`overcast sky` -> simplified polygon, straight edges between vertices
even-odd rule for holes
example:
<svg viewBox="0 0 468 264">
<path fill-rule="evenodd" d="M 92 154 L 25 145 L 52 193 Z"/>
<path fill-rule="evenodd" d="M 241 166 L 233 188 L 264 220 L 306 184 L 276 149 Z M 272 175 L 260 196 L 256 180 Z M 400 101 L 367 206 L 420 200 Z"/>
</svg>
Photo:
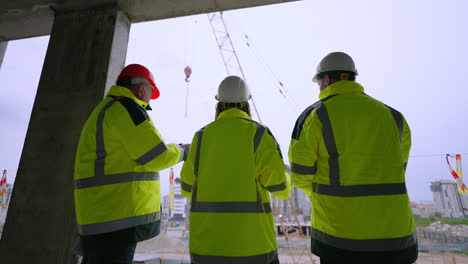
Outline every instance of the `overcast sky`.
<svg viewBox="0 0 468 264">
<path fill-rule="evenodd" d="M 426 0 L 334 1 L 305 1 L 225 12 L 224 16 L 261 118 L 277 137 L 286 158 L 293 126 L 300 112 L 318 99 L 319 89 L 311 80 L 317 65 L 323 56 L 332 51 L 345 51 L 353 57 L 359 72 L 357 81 L 364 86 L 366 93 L 401 111 L 405 116 L 412 130 L 413 145 L 406 175 L 410 197 L 412 201 L 433 200 L 428 183 L 439 179 L 452 180 L 444 158 L 444 153 L 463 153 L 465 168 L 468 160 L 467 122 L 468 107 L 466 100 L 468 94 L 465 79 L 468 74 L 468 15 L 468 2 L 463 0 Z M 148 66 L 153 72 L 161 92 L 161 98 L 153 102 L 151 116 L 166 142 L 190 142 L 194 132 L 214 119 L 214 97 L 218 84 L 227 75 L 206 14 L 160 21 L 132 24 L 126 64 L 139 63 Z M 0 74 L 1 86 L 0 92 L 0 169 L 8 169 L 8 181 L 12 183 L 16 174 L 49 37 L 41 37 L 9 42 Z M 184 118 L 186 87 L 183 70 L 188 65 L 194 70 L 189 86 L 188 118 Z M 168 193 L 168 169 L 162 173 L 162 193 Z M 286 97 L 278 91 L 278 80 L 284 84 Z M 249 37 L 250 49 L 246 44 L 245 34 Z M 177 176 L 180 169 L 180 165 L 175 167 Z"/>
</svg>

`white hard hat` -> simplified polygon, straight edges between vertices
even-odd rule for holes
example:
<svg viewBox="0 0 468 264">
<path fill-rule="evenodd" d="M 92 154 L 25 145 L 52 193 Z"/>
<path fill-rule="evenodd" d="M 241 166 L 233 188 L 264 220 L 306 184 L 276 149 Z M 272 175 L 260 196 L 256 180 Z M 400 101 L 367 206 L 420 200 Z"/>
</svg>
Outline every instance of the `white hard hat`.
<svg viewBox="0 0 468 264">
<path fill-rule="evenodd" d="M 240 77 L 236 76 L 228 76 L 221 82 L 218 88 L 218 93 L 215 97 L 219 102 L 234 103 L 241 102 L 245 102 L 249 100 L 251 96 L 247 87 L 244 81 Z"/>
<path fill-rule="evenodd" d="M 353 60 L 349 55 L 343 52 L 332 52 L 327 55 L 322 59 L 317 67 L 316 73 L 313 78 L 313 82 L 317 82 L 318 75 L 324 72 L 333 71 L 346 71 L 355 73 L 356 76 L 358 73 Z"/>
</svg>

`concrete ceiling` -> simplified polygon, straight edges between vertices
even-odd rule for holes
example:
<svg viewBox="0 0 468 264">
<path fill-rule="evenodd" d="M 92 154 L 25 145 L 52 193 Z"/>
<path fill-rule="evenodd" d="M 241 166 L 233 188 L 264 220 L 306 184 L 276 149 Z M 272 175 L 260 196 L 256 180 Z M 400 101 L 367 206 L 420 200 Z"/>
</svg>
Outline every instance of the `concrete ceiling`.
<svg viewBox="0 0 468 264">
<path fill-rule="evenodd" d="M 118 4 L 123 11 L 127 13 L 133 22 L 139 22 L 184 16 L 217 11 L 250 7 L 294 1 L 298 0 L 1 0 L 0 7 L 0 41 L 5 41 L 38 36 L 49 35 L 52 27 L 55 12 L 64 12 L 72 10 L 77 10 L 86 9 L 108 4 Z"/>
</svg>

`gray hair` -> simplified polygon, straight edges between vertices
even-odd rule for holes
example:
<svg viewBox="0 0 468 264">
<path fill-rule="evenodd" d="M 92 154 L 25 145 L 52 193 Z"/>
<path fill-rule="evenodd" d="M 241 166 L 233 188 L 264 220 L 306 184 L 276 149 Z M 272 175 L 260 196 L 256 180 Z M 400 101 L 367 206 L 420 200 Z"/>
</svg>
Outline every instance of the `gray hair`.
<svg viewBox="0 0 468 264">
<path fill-rule="evenodd" d="M 132 85 L 133 85 L 141 83 L 147 84 L 151 84 L 151 82 L 147 79 L 143 77 L 132 77 L 130 82 L 131 84 Z"/>
</svg>

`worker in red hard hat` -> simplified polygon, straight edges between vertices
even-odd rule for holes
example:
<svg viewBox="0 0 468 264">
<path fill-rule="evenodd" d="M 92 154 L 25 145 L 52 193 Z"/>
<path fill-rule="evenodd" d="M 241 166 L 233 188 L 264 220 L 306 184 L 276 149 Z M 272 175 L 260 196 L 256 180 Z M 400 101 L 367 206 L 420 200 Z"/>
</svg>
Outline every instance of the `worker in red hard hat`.
<svg viewBox="0 0 468 264">
<path fill-rule="evenodd" d="M 130 64 L 123 69 L 119 75 L 117 79 L 117 85 L 121 84 L 124 82 L 128 81 L 130 79 L 133 83 L 129 84 L 131 85 L 135 84 L 142 80 L 141 78 L 145 78 L 149 82 L 153 89 L 152 90 L 152 95 L 150 99 L 157 99 L 160 95 L 159 89 L 157 87 L 154 81 L 154 78 L 151 72 L 145 67 L 141 65 L 137 64 Z M 125 82 L 124 85 L 128 85 Z"/>
<path fill-rule="evenodd" d="M 132 264 L 137 242 L 159 235 L 161 214 L 159 171 L 171 167 L 185 159 L 189 145 L 177 144 L 165 144 L 146 110 L 150 110 L 149 101 L 158 98 L 160 93 L 155 83 L 152 73 L 144 66 L 132 63 L 124 68 L 106 96 L 93 111 L 82 129 L 75 160 L 74 179 L 75 188 L 74 193 L 76 214 L 83 256 L 83 264 L 113 263 Z"/>
</svg>

